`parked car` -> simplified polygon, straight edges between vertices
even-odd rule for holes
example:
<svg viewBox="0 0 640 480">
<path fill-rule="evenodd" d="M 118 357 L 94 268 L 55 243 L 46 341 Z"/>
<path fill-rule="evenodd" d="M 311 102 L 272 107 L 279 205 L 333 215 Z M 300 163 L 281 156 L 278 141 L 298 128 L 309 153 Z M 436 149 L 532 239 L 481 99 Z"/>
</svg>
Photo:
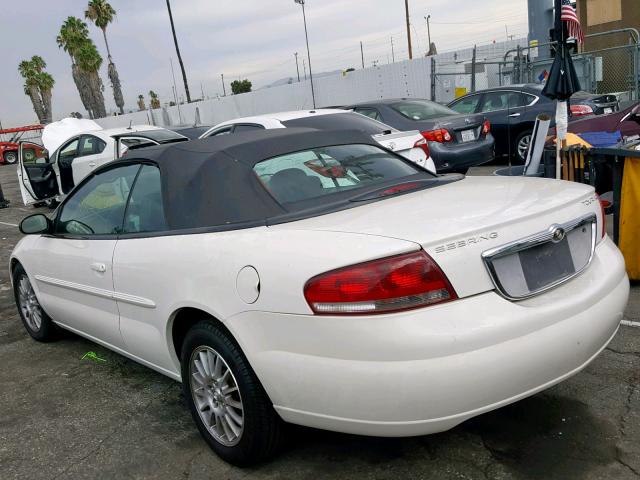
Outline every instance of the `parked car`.
<svg viewBox="0 0 640 480">
<path fill-rule="evenodd" d="M 514 156 L 521 163 L 525 162 L 536 117 L 542 113 L 548 114 L 551 118 L 555 119 L 556 102 L 545 97 L 541 94 L 543 86 L 538 84 L 523 84 L 487 89 L 460 97 L 447 105 L 452 109 L 462 114 L 481 113 L 490 121 L 493 134 L 495 138 L 496 155 L 505 155 Z M 570 110 L 573 119 L 590 115 L 606 113 L 611 113 L 619 109 L 617 98 L 612 95 L 597 95 L 584 92 L 578 92 L 571 97 Z"/>
<path fill-rule="evenodd" d="M 469 168 L 489 162 L 494 158 L 494 139 L 490 132 L 490 123 L 481 115 L 462 115 L 444 106 L 428 100 L 406 99 L 379 100 L 345 107 L 401 130 L 418 130 L 428 142 L 429 148 L 438 173 L 455 172 L 466 173 Z"/>
<path fill-rule="evenodd" d="M 537 178 L 465 177 L 461 175 L 435 175 L 381 146 L 370 135 L 352 131 L 325 132 L 291 128 L 267 132 L 249 132 L 171 146 L 143 148 L 93 171 L 59 206 L 53 219 L 39 213 L 22 220 L 20 228 L 25 235 L 11 253 L 10 270 L 19 315 L 28 333 L 38 341 L 54 340 L 56 327 L 70 330 L 181 382 L 194 421 L 207 442 L 223 459 L 240 466 L 263 460 L 276 452 L 284 422 L 354 434 L 384 436 L 414 436 L 447 430 L 469 418 L 537 393 L 579 372 L 600 353 L 616 333 L 630 292 L 622 255 L 605 232 L 603 209 L 591 186 Z"/>
<path fill-rule="evenodd" d="M 43 140 L 47 138 L 47 128 L 56 128 L 55 143 L 44 143 L 51 148 L 40 147 L 33 158 L 26 155 L 29 144 L 21 143 L 19 153 L 18 181 L 24 205 L 44 203 L 54 206 L 79 183 L 96 168 L 117 158 L 129 150 L 147 146 L 187 141 L 187 137 L 163 128 L 145 125 L 132 126 L 124 128 L 84 130 L 87 121 L 70 119 L 69 125 L 48 125 L 43 132 Z"/>
<path fill-rule="evenodd" d="M 320 130 L 357 130 L 365 132 L 371 135 L 383 146 L 434 172 L 436 168 L 430 156 L 430 150 L 428 144 L 417 131 L 399 131 L 394 128 L 380 122 L 352 112 L 346 112 L 342 109 L 317 109 L 275 113 L 251 117 L 239 118 L 220 123 L 203 133 L 199 138 L 205 138 L 249 131 L 257 131 L 265 129 L 275 129 L 299 127 L 310 128 Z"/>
</svg>

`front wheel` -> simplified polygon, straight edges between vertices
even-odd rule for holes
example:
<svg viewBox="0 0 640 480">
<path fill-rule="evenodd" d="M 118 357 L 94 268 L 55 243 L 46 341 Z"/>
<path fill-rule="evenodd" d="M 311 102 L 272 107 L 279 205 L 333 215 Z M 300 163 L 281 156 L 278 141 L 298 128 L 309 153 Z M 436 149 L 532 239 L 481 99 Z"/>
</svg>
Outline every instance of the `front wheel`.
<svg viewBox="0 0 640 480">
<path fill-rule="evenodd" d="M 24 269 L 21 265 L 17 265 L 13 274 L 13 282 L 15 299 L 21 319 L 25 328 L 31 337 L 40 342 L 48 342 L 54 340 L 56 336 L 56 329 L 55 325 L 51 319 L 44 311 L 39 303 L 30 280 Z"/>
<path fill-rule="evenodd" d="M 16 163 L 18 158 L 17 153 L 18 152 L 12 151 L 6 151 L 3 156 L 5 163 L 10 164 L 14 164 Z"/>
<path fill-rule="evenodd" d="M 212 449 L 224 460 L 234 465 L 245 466 L 266 460 L 275 454 L 281 442 L 282 421 L 276 413 L 266 393 L 239 347 L 227 333 L 210 322 L 205 320 L 192 327 L 185 338 L 181 355 L 181 369 L 183 390 L 193 418 L 200 432 Z"/>
</svg>

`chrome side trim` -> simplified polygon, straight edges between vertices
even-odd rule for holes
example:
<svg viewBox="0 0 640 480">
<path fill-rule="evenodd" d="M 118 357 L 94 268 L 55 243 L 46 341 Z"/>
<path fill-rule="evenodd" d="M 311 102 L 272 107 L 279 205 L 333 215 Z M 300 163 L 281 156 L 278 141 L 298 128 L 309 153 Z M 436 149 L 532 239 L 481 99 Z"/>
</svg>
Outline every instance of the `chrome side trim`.
<svg viewBox="0 0 640 480">
<path fill-rule="evenodd" d="M 35 279 L 39 282 L 84 293 L 95 296 L 114 300 L 139 306 L 145 308 L 155 308 L 156 304 L 152 300 L 132 295 L 121 293 L 99 288 L 39 275 L 35 275 Z"/>
<path fill-rule="evenodd" d="M 482 253 L 482 258 L 491 279 L 498 293 L 505 298 L 511 301 L 515 301 L 527 299 L 552 289 L 564 283 L 581 274 L 591 263 L 594 255 L 597 236 L 597 218 L 594 212 L 563 224 L 553 224 L 546 230 L 525 238 L 511 242 L 502 246 L 487 250 Z M 514 297 L 509 295 L 500 281 L 493 265 L 493 260 L 499 258 L 513 254 L 518 252 L 553 240 L 553 234 L 559 228 L 563 229 L 566 233 L 587 224 L 591 224 L 591 249 L 589 258 L 587 262 L 581 269 L 566 277 L 560 279 L 552 283 L 523 296 Z"/>
</svg>

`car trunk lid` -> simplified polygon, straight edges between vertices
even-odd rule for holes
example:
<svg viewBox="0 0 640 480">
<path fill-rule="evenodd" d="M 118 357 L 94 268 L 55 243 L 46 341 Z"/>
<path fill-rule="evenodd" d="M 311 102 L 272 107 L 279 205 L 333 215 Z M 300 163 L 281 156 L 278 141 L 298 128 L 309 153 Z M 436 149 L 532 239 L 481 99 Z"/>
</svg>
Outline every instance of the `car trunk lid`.
<svg viewBox="0 0 640 480">
<path fill-rule="evenodd" d="M 459 298 L 495 289 L 482 258 L 483 252 L 548 230 L 551 225 L 570 222 L 586 214 L 600 211 L 592 188 L 580 184 L 533 178 L 468 177 L 463 180 L 438 187 L 395 196 L 347 210 L 271 227 L 278 228 L 344 232 L 389 237 L 410 241 L 420 245 L 441 267 L 453 285 Z"/>
</svg>

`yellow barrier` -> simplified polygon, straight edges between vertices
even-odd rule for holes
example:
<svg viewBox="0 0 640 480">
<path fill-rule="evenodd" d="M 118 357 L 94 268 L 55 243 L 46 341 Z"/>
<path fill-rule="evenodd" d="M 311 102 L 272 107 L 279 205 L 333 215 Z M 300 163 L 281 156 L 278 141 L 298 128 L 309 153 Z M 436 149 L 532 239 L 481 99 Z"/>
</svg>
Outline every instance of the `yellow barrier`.
<svg viewBox="0 0 640 480">
<path fill-rule="evenodd" d="M 636 158 L 627 158 L 625 162 L 621 193 L 620 224 L 619 247 L 624 256 L 627 270 L 630 279 L 636 280 L 640 280 L 640 159 Z"/>
</svg>

